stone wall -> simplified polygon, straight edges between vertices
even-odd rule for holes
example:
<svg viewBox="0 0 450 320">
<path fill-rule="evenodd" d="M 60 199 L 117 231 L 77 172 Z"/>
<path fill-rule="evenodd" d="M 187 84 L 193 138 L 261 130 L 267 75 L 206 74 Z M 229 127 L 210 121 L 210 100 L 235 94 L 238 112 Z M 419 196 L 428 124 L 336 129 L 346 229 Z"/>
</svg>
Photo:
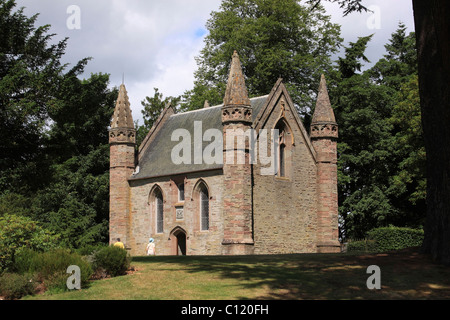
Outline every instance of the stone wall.
<svg viewBox="0 0 450 320">
<path fill-rule="evenodd" d="M 157 255 L 171 255 L 176 254 L 176 241 L 173 232 L 183 230 L 186 234 L 186 255 L 222 255 L 223 224 L 222 203 L 223 177 L 221 169 L 213 171 L 161 178 L 154 178 L 137 181 L 130 181 L 131 189 L 131 201 L 132 205 L 130 221 L 130 229 L 131 239 L 127 246 L 131 247 L 131 255 L 145 255 L 145 249 L 150 237 L 155 239 Z M 201 231 L 198 186 L 202 181 L 206 184 L 209 194 L 209 231 Z M 152 190 L 158 186 L 162 189 L 164 204 L 164 224 L 163 233 L 156 233 L 156 218 L 154 202 L 151 197 Z M 178 201 L 178 185 L 185 180 L 185 202 Z M 183 209 L 183 218 L 177 220 L 176 209 Z"/>
<path fill-rule="evenodd" d="M 130 200 L 129 187 L 127 179 L 134 171 L 134 145 L 122 144 L 112 144 L 110 147 L 110 213 L 109 227 L 110 243 L 114 243 L 118 237 L 123 241 L 128 241 L 129 220 L 128 220 Z"/>
<path fill-rule="evenodd" d="M 253 244 L 252 219 L 252 171 L 249 154 L 249 144 L 248 139 L 245 139 L 245 134 L 250 128 L 249 124 L 237 123 L 225 124 L 223 130 L 224 151 L 223 182 L 224 186 L 223 195 L 223 206 L 224 218 L 223 223 L 224 227 L 223 242 L 223 254 L 232 255 L 252 254 L 254 248 Z"/>
<path fill-rule="evenodd" d="M 255 254 L 264 254 L 316 252 L 317 209 L 316 186 L 317 169 L 315 161 L 307 142 L 298 126 L 290 108 L 285 106 L 287 101 L 283 101 L 284 107 L 282 108 L 282 99 L 279 99 L 263 128 L 274 129 L 280 118 L 284 117 L 289 125 L 293 139 L 287 143 L 294 143 L 290 146 L 290 152 L 287 156 L 286 177 L 280 177 L 272 175 L 261 175 L 261 165 L 254 165 L 254 184 L 253 197 Z"/>
<path fill-rule="evenodd" d="M 318 172 L 317 176 L 318 194 L 317 214 L 318 218 L 318 252 L 340 252 L 340 245 L 338 241 L 339 234 L 338 225 L 338 201 L 337 178 L 337 148 L 335 139 L 329 138 L 313 139 L 313 144 L 316 150 L 321 150 L 317 153 L 318 161 Z"/>
</svg>

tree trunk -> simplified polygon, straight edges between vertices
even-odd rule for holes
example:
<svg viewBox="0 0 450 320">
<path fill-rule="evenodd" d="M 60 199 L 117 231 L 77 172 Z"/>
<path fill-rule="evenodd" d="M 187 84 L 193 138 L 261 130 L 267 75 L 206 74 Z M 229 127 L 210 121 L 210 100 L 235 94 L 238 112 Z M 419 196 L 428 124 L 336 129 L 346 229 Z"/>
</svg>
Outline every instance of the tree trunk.
<svg viewBox="0 0 450 320">
<path fill-rule="evenodd" d="M 431 255 L 435 260 L 450 266 L 450 98 L 450 0 L 413 0 L 413 4 L 418 54 L 419 74 L 419 81 L 422 119 L 427 157 L 427 218 L 425 228 L 425 236 L 422 251 Z"/>
</svg>

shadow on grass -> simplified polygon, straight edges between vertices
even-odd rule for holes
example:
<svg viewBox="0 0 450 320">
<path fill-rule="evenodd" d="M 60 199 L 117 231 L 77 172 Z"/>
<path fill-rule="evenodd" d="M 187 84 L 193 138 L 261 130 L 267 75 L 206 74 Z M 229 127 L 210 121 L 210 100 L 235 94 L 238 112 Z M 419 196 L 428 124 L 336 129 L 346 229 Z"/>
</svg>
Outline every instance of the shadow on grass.
<svg viewBox="0 0 450 320">
<path fill-rule="evenodd" d="M 179 265 L 183 270 L 189 273 L 196 273 L 205 272 L 213 274 L 223 279 L 236 279 L 240 287 L 247 289 L 257 289 L 265 293 L 257 299 L 334 299 L 450 299 L 450 269 L 432 263 L 425 257 L 413 251 L 396 253 L 372 255 L 324 254 L 265 255 L 255 256 L 192 256 L 134 257 L 133 261 L 145 263 L 162 263 Z M 378 265 L 381 270 L 382 290 L 368 290 L 366 283 L 371 274 L 367 274 L 367 268 L 371 265 Z M 246 299 L 245 296 L 238 299 Z"/>
</svg>

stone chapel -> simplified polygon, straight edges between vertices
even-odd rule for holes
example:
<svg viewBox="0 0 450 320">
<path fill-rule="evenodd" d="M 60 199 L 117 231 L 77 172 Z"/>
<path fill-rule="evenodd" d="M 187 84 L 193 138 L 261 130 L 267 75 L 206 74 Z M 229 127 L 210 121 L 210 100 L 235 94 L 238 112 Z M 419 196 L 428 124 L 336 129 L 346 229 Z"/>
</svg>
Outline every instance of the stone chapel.
<svg viewBox="0 0 450 320">
<path fill-rule="evenodd" d="M 199 110 L 177 113 L 172 105 L 167 105 L 137 150 L 135 139 L 135 130 L 126 88 L 121 85 L 109 132 L 110 154 L 110 243 L 120 238 L 132 255 L 144 255 L 149 238 L 154 238 L 156 245 L 156 255 L 236 255 L 340 252 L 338 237 L 337 150 L 338 127 L 328 95 L 325 78 L 321 76 L 316 106 L 309 133 L 305 129 L 287 90 L 280 78 L 268 95 L 249 99 L 239 57 L 235 51 L 232 58 L 223 105 L 211 106 L 207 103 Z M 220 146 L 214 157 L 224 161 L 207 161 L 200 156 L 212 143 L 211 132 L 220 132 L 220 137 L 215 137 Z M 183 158 L 191 161 L 173 161 L 174 150 L 178 150 L 182 137 L 174 132 L 180 132 L 194 141 L 190 146 L 191 150 L 184 150 Z M 267 163 L 253 155 L 251 147 L 259 146 L 259 151 L 265 149 L 276 164 L 275 169 L 267 174 Z M 244 132 L 243 144 L 236 141 L 240 137 L 229 133 Z M 254 141 L 245 132 L 254 132 Z M 225 161 L 239 158 L 245 161 Z M 263 138 L 266 132 L 269 138 Z"/>
</svg>

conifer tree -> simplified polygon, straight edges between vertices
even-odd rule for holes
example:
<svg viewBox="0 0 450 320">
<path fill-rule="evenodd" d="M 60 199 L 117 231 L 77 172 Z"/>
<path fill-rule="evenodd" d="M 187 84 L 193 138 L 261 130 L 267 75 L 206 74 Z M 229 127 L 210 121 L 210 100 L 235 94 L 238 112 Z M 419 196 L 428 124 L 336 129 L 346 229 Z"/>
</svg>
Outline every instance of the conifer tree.
<svg viewBox="0 0 450 320">
<path fill-rule="evenodd" d="M 230 60 L 234 50 L 238 51 L 246 79 L 246 83 L 250 96 L 264 95 L 269 93 L 278 78 L 282 78 L 299 110 L 305 114 L 309 114 L 321 74 L 330 69 L 331 63 L 330 56 L 337 51 L 341 40 L 339 26 L 330 22 L 330 17 L 325 14 L 324 9 L 320 6 L 313 7 L 301 4 L 294 0 L 224 0 L 219 10 L 212 12 L 206 26 L 208 31 L 205 41 L 205 45 L 197 59 L 198 68 L 195 74 L 194 88 L 184 94 L 182 104 L 183 109 L 201 108 L 207 99 L 211 105 L 222 103 Z"/>
</svg>

